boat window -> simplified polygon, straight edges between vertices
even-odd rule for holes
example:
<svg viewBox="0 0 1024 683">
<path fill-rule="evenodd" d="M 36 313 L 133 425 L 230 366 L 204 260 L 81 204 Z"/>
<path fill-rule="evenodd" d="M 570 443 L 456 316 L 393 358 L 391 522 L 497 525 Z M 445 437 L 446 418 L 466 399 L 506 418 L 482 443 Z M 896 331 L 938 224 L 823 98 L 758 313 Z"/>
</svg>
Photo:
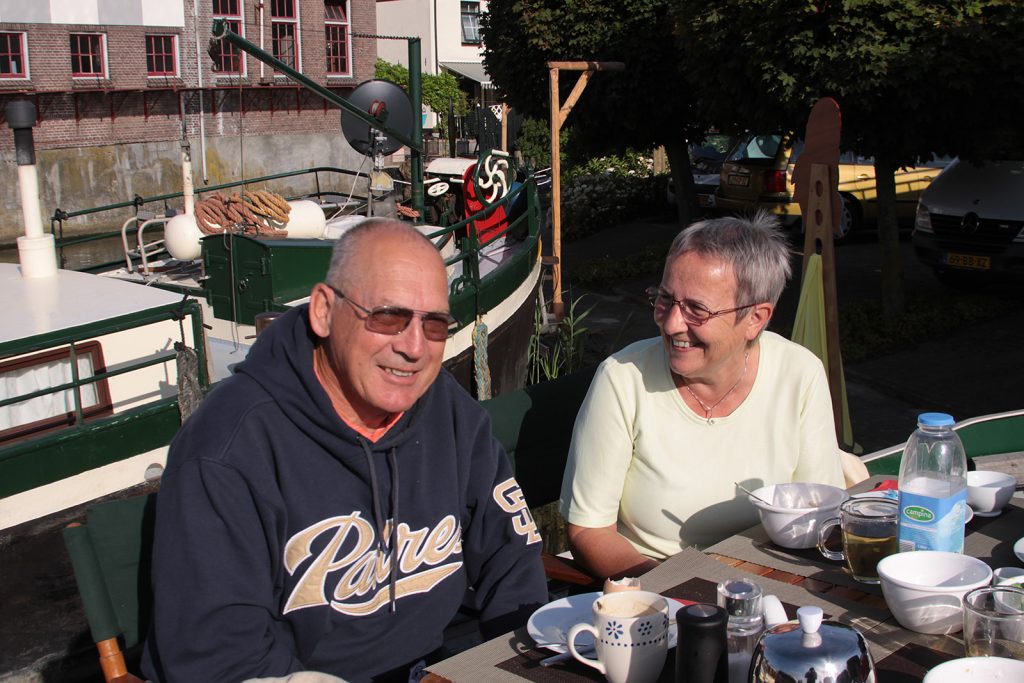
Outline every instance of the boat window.
<svg viewBox="0 0 1024 683">
<path fill-rule="evenodd" d="M 75 424 L 75 389 L 62 389 L 0 407 L 0 444 Z M 30 394 L 73 382 L 70 347 L 64 347 L 21 358 L 0 362 L 0 397 L 7 399 Z M 112 404 L 107 379 L 81 384 L 80 391 L 83 416 L 87 418 L 112 414 Z M 100 342 L 92 341 L 74 345 L 80 382 L 106 370 Z"/>
</svg>

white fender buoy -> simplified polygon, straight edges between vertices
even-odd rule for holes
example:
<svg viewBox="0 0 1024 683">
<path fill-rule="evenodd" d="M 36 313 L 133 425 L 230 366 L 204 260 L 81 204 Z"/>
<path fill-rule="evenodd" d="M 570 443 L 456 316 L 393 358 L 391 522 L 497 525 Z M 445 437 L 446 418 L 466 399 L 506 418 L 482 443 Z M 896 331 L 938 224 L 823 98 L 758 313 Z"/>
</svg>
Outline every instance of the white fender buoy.
<svg viewBox="0 0 1024 683">
<path fill-rule="evenodd" d="M 201 241 L 203 234 L 197 225 L 194 214 L 178 214 L 166 222 L 164 229 L 164 239 L 166 248 L 173 258 L 181 260 L 193 260 L 201 256 Z"/>
<path fill-rule="evenodd" d="M 323 237 L 326 223 L 325 215 L 319 204 L 310 200 L 296 200 L 288 202 L 291 208 L 288 223 L 281 225 L 273 223 L 274 227 L 288 231 L 288 238 L 301 238 L 306 239 Z"/>
</svg>

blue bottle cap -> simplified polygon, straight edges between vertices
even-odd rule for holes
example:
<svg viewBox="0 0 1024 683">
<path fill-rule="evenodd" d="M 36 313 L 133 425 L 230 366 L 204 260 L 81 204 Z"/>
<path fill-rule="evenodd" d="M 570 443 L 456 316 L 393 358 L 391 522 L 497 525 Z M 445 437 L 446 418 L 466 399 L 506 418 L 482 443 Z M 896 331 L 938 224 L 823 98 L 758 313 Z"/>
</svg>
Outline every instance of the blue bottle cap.
<svg viewBox="0 0 1024 683">
<path fill-rule="evenodd" d="M 918 423 L 923 426 L 935 427 L 940 426 L 952 426 L 955 422 L 953 417 L 949 414 L 936 412 L 921 413 L 918 418 Z"/>
</svg>

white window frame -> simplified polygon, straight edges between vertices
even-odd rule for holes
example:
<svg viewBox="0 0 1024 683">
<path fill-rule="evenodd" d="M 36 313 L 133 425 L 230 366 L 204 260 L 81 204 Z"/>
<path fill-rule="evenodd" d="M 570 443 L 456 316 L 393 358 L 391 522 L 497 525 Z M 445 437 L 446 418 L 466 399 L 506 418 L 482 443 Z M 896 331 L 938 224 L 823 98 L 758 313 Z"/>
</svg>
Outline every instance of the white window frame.
<svg viewBox="0 0 1024 683">
<path fill-rule="evenodd" d="M 149 55 L 148 48 L 146 44 L 147 72 L 147 78 L 152 79 L 157 79 L 176 78 L 180 77 L 181 65 L 179 46 L 180 41 L 177 34 L 169 33 L 145 33 L 144 40 L 150 37 L 170 37 L 172 40 L 172 52 L 174 60 L 174 72 L 170 74 L 151 75 L 148 70 L 148 59 Z"/>
<path fill-rule="evenodd" d="M 482 45 L 483 40 L 480 34 L 481 24 L 481 19 L 483 12 L 483 3 L 476 0 L 469 1 L 465 0 L 460 0 L 460 32 L 463 45 Z M 466 40 L 466 29 L 465 18 L 468 16 L 476 16 L 476 27 L 477 39 L 473 41 Z M 464 11 L 464 7 L 469 4 L 475 4 L 478 10 L 474 13 Z"/>
<path fill-rule="evenodd" d="M 271 44 L 271 52 L 273 55 L 273 33 L 275 24 L 292 24 L 294 28 L 295 54 L 295 63 L 291 68 L 301 72 L 302 68 L 301 29 L 301 17 L 300 0 L 292 0 L 293 9 L 295 14 L 293 18 L 278 18 L 273 16 L 273 0 L 270 2 Z M 275 79 L 288 78 L 286 75 L 279 73 L 274 73 Z"/>
<path fill-rule="evenodd" d="M 99 79 L 109 79 L 109 59 L 107 34 L 102 32 L 78 31 L 73 31 L 68 33 L 68 41 L 72 35 L 96 35 L 100 37 L 100 45 L 103 63 L 103 69 L 101 74 L 87 74 L 75 75 L 72 71 L 72 76 L 73 80 L 86 81 L 93 81 Z M 69 44 L 69 62 L 72 57 Z"/>
<path fill-rule="evenodd" d="M 210 3 L 212 19 L 222 18 L 228 21 L 238 22 L 238 35 L 245 38 L 245 21 L 244 8 L 245 4 L 244 0 L 238 0 L 238 8 L 239 14 L 235 15 L 230 15 L 215 13 L 213 11 L 213 1 L 211 0 Z M 247 77 L 247 64 L 246 53 L 235 47 L 239 54 L 239 64 L 240 68 L 238 72 L 221 72 L 211 68 L 211 72 L 215 79 L 226 80 Z"/>
<path fill-rule="evenodd" d="M 347 70 L 344 72 L 335 72 L 327 71 L 328 78 L 350 78 L 354 74 L 352 56 L 352 43 L 351 28 L 352 24 L 351 13 L 351 0 L 344 0 L 344 9 L 346 21 L 329 20 L 325 18 L 325 44 L 326 42 L 326 26 L 340 27 L 344 34 L 346 55 L 345 57 Z"/>
<path fill-rule="evenodd" d="M 27 81 L 31 79 L 28 44 L 28 36 L 26 31 L 0 31 L 3 34 L 20 36 L 22 52 L 23 68 L 24 75 L 6 75 L 0 74 L 0 82 Z"/>
</svg>

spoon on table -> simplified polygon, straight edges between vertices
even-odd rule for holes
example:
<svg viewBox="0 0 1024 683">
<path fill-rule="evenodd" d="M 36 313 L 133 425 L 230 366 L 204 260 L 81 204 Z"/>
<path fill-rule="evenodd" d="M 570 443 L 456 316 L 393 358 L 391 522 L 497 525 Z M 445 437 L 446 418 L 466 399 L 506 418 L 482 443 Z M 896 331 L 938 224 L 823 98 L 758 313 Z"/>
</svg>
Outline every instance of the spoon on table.
<svg viewBox="0 0 1024 683">
<path fill-rule="evenodd" d="M 744 493 L 753 498 L 758 500 L 767 505 L 772 506 L 773 504 L 749 490 L 738 482 L 734 482 L 735 486 Z"/>
</svg>

